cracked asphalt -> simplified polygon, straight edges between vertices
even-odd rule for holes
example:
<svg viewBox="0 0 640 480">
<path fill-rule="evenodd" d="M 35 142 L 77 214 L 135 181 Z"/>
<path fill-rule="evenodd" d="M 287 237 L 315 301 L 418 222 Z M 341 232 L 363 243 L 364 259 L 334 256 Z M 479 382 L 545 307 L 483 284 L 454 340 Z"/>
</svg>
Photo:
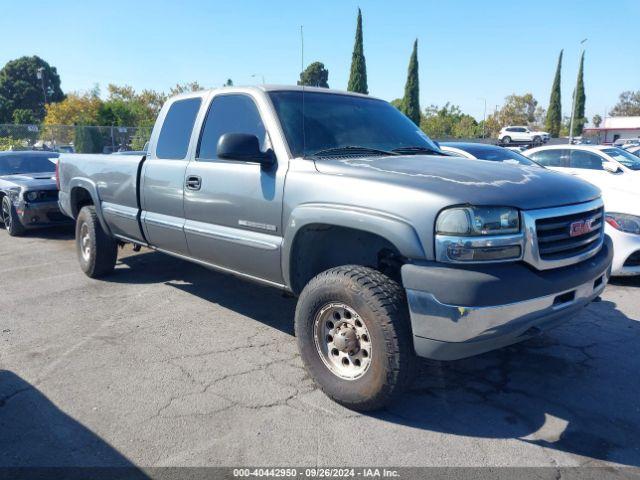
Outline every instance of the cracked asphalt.
<svg viewBox="0 0 640 480">
<path fill-rule="evenodd" d="M 150 251 L 123 250 L 115 274 L 103 281 L 89 280 L 78 269 L 71 230 L 56 230 L 14 239 L 0 232 L 0 466 L 372 466 L 640 466 L 640 280 L 628 279 L 608 286 L 600 303 L 593 303 L 578 316 L 549 333 L 528 342 L 474 358 L 449 363 L 423 362 L 415 385 L 400 401 L 381 413 L 363 415 L 331 403 L 310 381 L 297 354 L 292 323 L 295 301 L 278 292 Z"/>
</svg>

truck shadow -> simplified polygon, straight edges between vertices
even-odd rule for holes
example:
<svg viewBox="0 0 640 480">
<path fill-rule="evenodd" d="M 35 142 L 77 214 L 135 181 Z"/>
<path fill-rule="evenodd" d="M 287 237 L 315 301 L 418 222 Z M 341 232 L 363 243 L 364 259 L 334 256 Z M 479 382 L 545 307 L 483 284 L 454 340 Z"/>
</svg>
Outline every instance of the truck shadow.
<svg viewBox="0 0 640 480">
<path fill-rule="evenodd" d="M 57 467 L 54 477 L 62 478 L 93 478 L 97 476 L 107 478 L 122 478 L 143 479 L 148 477 L 119 452 L 93 432 L 57 408 L 42 392 L 11 371 L 0 370 L 0 470 L 10 468 L 26 469 L 7 474 L 16 478 L 52 478 L 52 472 L 42 467 Z M 38 466 L 40 470 L 27 470 Z"/>
<path fill-rule="evenodd" d="M 495 439 L 517 439 L 530 444 L 596 459 L 618 462 L 625 465 L 640 466 L 640 450 L 636 441 L 640 436 L 640 381 L 640 322 L 629 318 L 609 300 L 589 305 L 580 315 L 549 333 L 524 343 L 468 359 L 451 362 L 421 361 L 419 374 L 410 390 L 386 410 L 368 415 L 379 420 L 446 434 Z M 257 285 L 154 252 L 122 257 L 121 264 L 108 281 L 127 283 L 165 283 L 244 315 L 293 336 L 294 299 L 286 298 L 277 290 Z"/>
<path fill-rule="evenodd" d="M 449 362 L 423 362 L 420 373 L 408 394 L 387 410 L 376 415 L 380 419 L 421 429 L 472 437 L 517 439 L 527 443 L 596 459 L 611 461 L 633 466 L 640 466 L 640 452 L 637 441 L 640 436 L 640 384 L 637 380 L 640 372 L 640 322 L 630 319 L 611 302 L 603 301 L 591 305 L 578 317 L 546 334 L 527 342 L 472 358 Z"/>
<path fill-rule="evenodd" d="M 116 268 L 114 274 L 104 279 L 111 282 L 126 283 L 164 283 L 263 323 L 290 335 L 294 334 L 293 321 L 296 303 L 294 299 L 287 296 L 279 290 L 250 282 L 157 252 L 146 252 L 119 258 L 119 263 L 129 268 Z"/>
</svg>

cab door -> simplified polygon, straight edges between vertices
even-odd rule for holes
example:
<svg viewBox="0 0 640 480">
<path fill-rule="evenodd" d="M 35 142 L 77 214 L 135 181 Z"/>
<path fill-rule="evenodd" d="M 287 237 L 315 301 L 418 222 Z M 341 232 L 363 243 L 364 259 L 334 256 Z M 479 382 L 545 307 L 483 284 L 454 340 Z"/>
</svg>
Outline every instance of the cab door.
<svg viewBox="0 0 640 480">
<path fill-rule="evenodd" d="M 153 131 L 151 144 L 155 146 L 145 160 L 141 174 L 140 197 L 142 211 L 141 220 L 145 230 L 145 236 L 150 244 L 163 250 L 184 255 L 188 254 L 187 242 L 184 231 L 184 180 L 195 121 L 203 100 L 198 96 L 173 101 L 160 115 L 159 123 L 162 127 L 159 132 Z"/>
<path fill-rule="evenodd" d="M 282 241 L 282 213 L 284 181 L 288 165 L 288 156 L 285 152 L 281 136 L 272 115 L 264 115 L 270 107 L 265 98 L 247 93 L 232 93 L 220 92 L 213 97 L 203 124 L 198 148 L 193 159 L 187 167 L 184 182 L 185 186 L 184 207 L 186 221 L 184 227 L 190 256 L 218 267 L 281 285 L 283 281 L 280 258 Z M 240 160 L 217 158 L 217 143 L 224 133 L 243 133 L 257 136 L 262 150 L 273 149 L 278 159 L 277 164 L 266 170 L 258 163 Z M 277 143 L 271 143 L 274 136 Z"/>
</svg>

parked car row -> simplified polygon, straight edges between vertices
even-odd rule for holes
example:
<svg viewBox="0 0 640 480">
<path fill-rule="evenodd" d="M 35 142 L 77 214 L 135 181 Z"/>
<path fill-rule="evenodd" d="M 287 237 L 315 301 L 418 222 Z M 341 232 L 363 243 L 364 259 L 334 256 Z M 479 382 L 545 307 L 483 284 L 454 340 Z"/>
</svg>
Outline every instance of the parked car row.
<svg viewBox="0 0 640 480">
<path fill-rule="evenodd" d="M 159 114 L 145 155 L 62 155 L 56 165 L 60 211 L 75 220 L 77 256 L 82 271 L 92 279 L 110 275 L 116 264 L 119 244 L 145 247 L 280 289 L 298 297 L 294 322 L 300 355 L 310 375 L 327 395 L 350 408 L 367 411 L 380 408 L 398 396 L 412 379 L 416 356 L 439 360 L 464 358 L 525 340 L 571 317 L 602 293 L 610 277 L 614 250 L 609 230 L 614 220 L 627 229 L 635 220 L 609 213 L 598 187 L 577 177 L 542 167 L 536 160 L 496 146 L 469 144 L 437 145 L 393 106 L 374 97 L 319 88 L 266 87 L 228 88 L 185 94 L 169 99 Z M 10 206 L 23 209 L 25 186 L 13 187 Z M 632 171 L 627 158 L 615 161 Z"/>
</svg>

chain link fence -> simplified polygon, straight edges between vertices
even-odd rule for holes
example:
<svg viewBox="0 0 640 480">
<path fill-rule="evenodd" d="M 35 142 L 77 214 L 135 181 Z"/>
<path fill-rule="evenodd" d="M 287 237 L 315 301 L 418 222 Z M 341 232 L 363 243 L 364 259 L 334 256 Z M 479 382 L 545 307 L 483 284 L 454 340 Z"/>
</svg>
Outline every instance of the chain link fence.
<svg viewBox="0 0 640 480">
<path fill-rule="evenodd" d="M 151 134 L 152 127 L 96 126 L 56 125 L 34 125 L 0 124 L 0 150 L 17 150 L 32 149 L 82 153 L 110 153 L 118 151 L 143 150 Z"/>
</svg>

